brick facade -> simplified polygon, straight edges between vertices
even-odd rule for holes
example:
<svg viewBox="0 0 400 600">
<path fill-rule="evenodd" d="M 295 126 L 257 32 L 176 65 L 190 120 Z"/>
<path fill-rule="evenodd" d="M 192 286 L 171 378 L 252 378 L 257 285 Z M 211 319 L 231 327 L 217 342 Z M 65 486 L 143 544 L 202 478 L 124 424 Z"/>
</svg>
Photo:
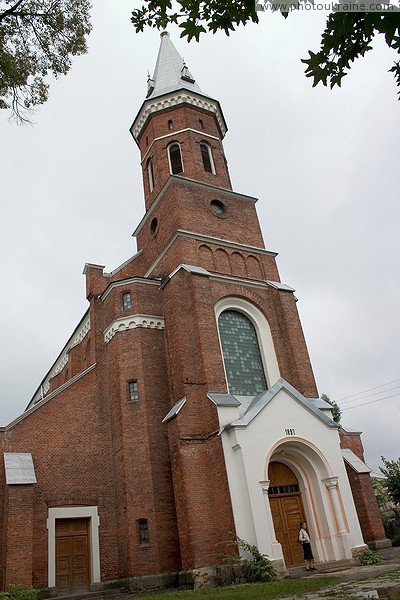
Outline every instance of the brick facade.
<svg viewBox="0 0 400 600">
<path fill-rule="evenodd" d="M 101 582 L 213 566 L 219 552 L 233 553 L 228 543 L 235 526 L 216 406 L 207 397 L 207 392 L 228 392 L 214 308 L 218 301 L 227 297 L 244 298 L 259 309 L 269 324 L 281 376 L 304 396 L 315 399 L 318 394 L 292 290 L 281 287 L 274 253 L 265 249 L 253 198 L 232 191 L 222 144 L 221 124 L 215 113 L 185 102 L 155 111 L 147 118 L 138 137 L 143 171 L 146 213 L 137 230 L 138 254 L 109 275 L 98 265 L 85 266 L 89 309 L 22 416 L 0 432 L 2 452 L 32 453 L 38 484 L 7 485 L 1 472 L 0 511 L 1 556 L 0 585 L 4 590 L 12 581 L 47 588 L 51 575 L 48 520 L 49 508 L 97 507 L 99 518 L 99 565 Z M 372 509 L 365 534 L 368 541 L 383 538 L 367 478 L 352 482 L 358 504 Z M 180 143 L 184 173 L 170 175 L 167 146 L 174 141 Z M 199 145 L 204 140 L 210 144 L 216 173 L 205 172 Z M 184 419 L 179 414 L 167 422 L 162 421 L 173 406 L 185 397 Z M 138 530 L 141 519 L 148 523 L 149 543 L 141 543 Z M 154 189 L 150 190 L 146 160 L 153 160 Z M 138 400 L 129 399 L 129 382 L 138 382 Z M 130 293 L 131 308 L 123 308 L 122 295 Z M 216 212 L 211 202 L 218 201 L 223 214 Z M 185 269 L 180 265 L 191 265 L 201 270 Z"/>
</svg>

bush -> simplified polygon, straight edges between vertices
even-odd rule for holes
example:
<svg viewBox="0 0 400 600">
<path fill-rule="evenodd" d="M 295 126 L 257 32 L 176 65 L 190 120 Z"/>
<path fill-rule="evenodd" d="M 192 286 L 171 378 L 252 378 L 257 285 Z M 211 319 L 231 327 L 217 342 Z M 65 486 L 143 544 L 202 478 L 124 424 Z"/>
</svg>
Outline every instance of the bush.
<svg viewBox="0 0 400 600">
<path fill-rule="evenodd" d="M 8 593 L 0 592 L 0 598 L 8 598 L 12 600 L 37 600 L 38 592 L 39 591 L 30 586 L 28 588 L 24 588 L 18 584 L 11 584 Z"/>
<path fill-rule="evenodd" d="M 361 553 L 359 557 L 361 564 L 366 565 L 372 565 L 377 563 L 381 561 L 380 560 L 379 557 L 372 551 L 370 550 L 366 550 L 362 553 Z"/>
<path fill-rule="evenodd" d="M 268 582 L 276 579 L 276 575 L 271 562 L 268 557 L 260 552 L 257 547 L 239 538 L 238 537 L 237 542 L 240 547 L 248 552 L 251 556 L 251 558 L 241 558 L 241 562 L 245 567 L 246 572 L 248 576 L 252 581 L 263 582 Z"/>
</svg>

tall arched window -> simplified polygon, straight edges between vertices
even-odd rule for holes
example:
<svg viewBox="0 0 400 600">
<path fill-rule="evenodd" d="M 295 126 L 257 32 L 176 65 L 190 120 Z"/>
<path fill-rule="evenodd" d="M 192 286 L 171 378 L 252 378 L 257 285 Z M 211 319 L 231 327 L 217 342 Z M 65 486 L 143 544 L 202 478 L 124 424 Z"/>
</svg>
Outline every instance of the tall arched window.
<svg viewBox="0 0 400 600">
<path fill-rule="evenodd" d="M 219 315 L 218 324 L 225 368 L 230 394 L 246 396 L 254 396 L 266 390 L 267 386 L 257 335 L 254 325 L 247 316 L 237 310 L 225 310 Z"/>
<path fill-rule="evenodd" d="M 167 147 L 168 149 L 170 166 L 170 170 L 172 174 L 178 174 L 183 172 L 183 166 L 180 147 L 179 143 L 174 143 Z"/>
<path fill-rule="evenodd" d="M 151 192 L 154 188 L 154 178 L 153 163 L 152 158 L 149 158 L 147 162 L 147 170 L 149 185 L 150 190 Z"/>
<path fill-rule="evenodd" d="M 203 142 L 200 144 L 200 148 L 203 162 L 204 170 L 207 172 L 215 174 L 215 170 L 213 160 L 211 149 L 209 145 Z"/>
</svg>

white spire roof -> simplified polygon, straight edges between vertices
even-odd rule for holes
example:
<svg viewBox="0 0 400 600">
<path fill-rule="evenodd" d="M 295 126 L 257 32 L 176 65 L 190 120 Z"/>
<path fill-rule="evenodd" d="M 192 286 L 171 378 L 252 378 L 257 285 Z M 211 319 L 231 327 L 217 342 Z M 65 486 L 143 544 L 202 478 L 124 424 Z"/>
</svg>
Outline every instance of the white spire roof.
<svg viewBox="0 0 400 600">
<path fill-rule="evenodd" d="M 148 79 L 148 90 L 147 99 L 151 99 L 180 89 L 184 89 L 195 92 L 204 96 L 205 95 L 197 84 L 184 62 L 171 41 L 168 32 L 165 31 L 161 33 L 161 42 L 154 73 L 153 77 Z"/>
</svg>

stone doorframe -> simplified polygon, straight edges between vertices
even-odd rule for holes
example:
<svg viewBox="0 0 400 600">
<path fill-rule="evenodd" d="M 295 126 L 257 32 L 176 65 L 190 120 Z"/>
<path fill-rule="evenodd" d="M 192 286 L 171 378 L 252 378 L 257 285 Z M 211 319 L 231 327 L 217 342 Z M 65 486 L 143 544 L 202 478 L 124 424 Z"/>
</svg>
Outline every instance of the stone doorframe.
<svg viewBox="0 0 400 600">
<path fill-rule="evenodd" d="M 55 525 L 56 519 L 77 519 L 82 518 L 89 519 L 90 570 L 90 583 L 95 583 L 100 582 L 100 563 L 99 540 L 99 519 L 97 506 L 76 506 L 74 507 L 65 507 L 49 508 L 48 513 L 47 525 L 48 533 L 48 587 L 55 587 L 56 583 L 56 546 Z"/>
</svg>

